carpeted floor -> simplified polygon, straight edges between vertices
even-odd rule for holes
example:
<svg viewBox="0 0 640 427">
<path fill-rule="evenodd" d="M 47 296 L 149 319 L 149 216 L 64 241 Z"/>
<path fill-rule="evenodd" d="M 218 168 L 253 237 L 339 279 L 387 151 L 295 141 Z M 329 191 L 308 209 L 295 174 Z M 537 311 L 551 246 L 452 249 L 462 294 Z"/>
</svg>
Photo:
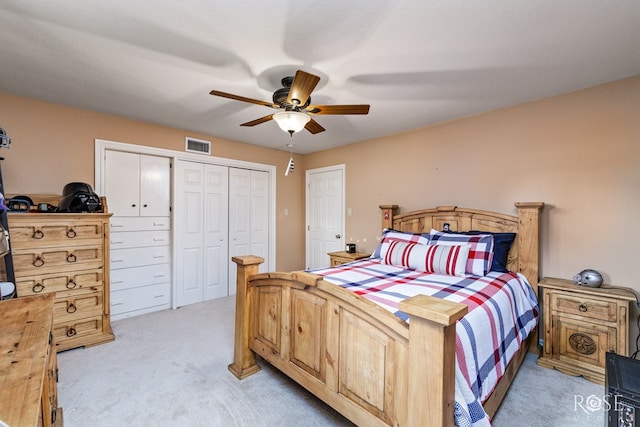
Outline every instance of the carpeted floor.
<svg viewBox="0 0 640 427">
<path fill-rule="evenodd" d="M 226 367 L 232 359 L 233 343 L 234 297 L 221 299 L 112 322 L 117 341 L 91 348 L 70 350 L 59 354 L 59 405 L 63 407 L 65 426 L 238 426 L 348 426 L 352 424 L 267 364 L 262 363 L 262 371 L 239 382 Z M 604 387 L 578 377 L 572 377 L 537 366 L 535 356 L 528 355 L 493 423 L 495 427 L 518 426 L 603 426 L 605 412 L 597 405 L 602 403 Z"/>
</svg>

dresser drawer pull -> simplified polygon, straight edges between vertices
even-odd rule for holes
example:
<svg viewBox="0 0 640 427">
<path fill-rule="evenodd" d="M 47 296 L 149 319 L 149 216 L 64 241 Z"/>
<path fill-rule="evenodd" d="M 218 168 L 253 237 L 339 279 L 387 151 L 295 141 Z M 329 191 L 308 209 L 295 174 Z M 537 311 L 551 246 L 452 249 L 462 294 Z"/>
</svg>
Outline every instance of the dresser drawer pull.
<svg viewBox="0 0 640 427">
<path fill-rule="evenodd" d="M 124 283 L 124 280 L 113 280 L 112 279 L 111 284 L 117 284 Z"/>
<path fill-rule="evenodd" d="M 69 228 L 66 234 L 68 238 L 75 238 L 77 235 L 76 231 L 72 228 Z"/>
<path fill-rule="evenodd" d="M 67 256 L 67 262 L 76 262 L 77 258 L 73 253 L 72 253 Z"/>
<path fill-rule="evenodd" d="M 579 311 L 583 312 L 587 312 L 587 310 L 588 310 L 586 305 L 584 304 L 580 304 L 578 308 L 579 310 Z"/>
<path fill-rule="evenodd" d="M 112 239 L 111 244 L 124 244 L 124 241 L 113 241 Z"/>
<path fill-rule="evenodd" d="M 154 277 L 152 278 L 162 278 L 166 276 L 163 274 L 156 274 L 152 276 Z"/>
<path fill-rule="evenodd" d="M 124 301 L 119 301 L 117 302 L 112 302 L 111 305 L 112 307 L 122 305 L 124 305 Z"/>
<path fill-rule="evenodd" d="M 156 242 L 161 242 L 165 240 L 164 238 L 153 238 L 153 241 Z"/>
<path fill-rule="evenodd" d="M 165 223 L 161 222 L 155 222 L 154 221 L 153 226 L 157 227 L 161 227 L 165 226 Z"/>
<path fill-rule="evenodd" d="M 45 263 L 45 261 L 39 256 L 33 261 L 32 265 L 36 267 L 42 267 Z"/>
<path fill-rule="evenodd" d="M 75 289 L 77 285 L 77 284 L 73 279 L 69 279 L 68 283 L 66 285 L 67 288 L 70 289 Z"/>
<path fill-rule="evenodd" d="M 113 224 L 112 222 L 111 227 L 112 228 L 121 228 L 125 226 L 121 224 Z"/>
<path fill-rule="evenodd" d="M 45 286 L 40 283 L 36 283 L 32 288 L 32 290 L 34 293 L 38 293 L 42 292 L 45 288 Z"/>
<path fill-rule="evenodd" d="M 76 329 L 74 328 L 69 328 L 66 333 L 67 338 L 68 337 L 72 337 L 76 335 L 77 333 Z"/>
<path fill-rule="evenodd" d="M 45 236 L 43 232 L 39 229 L 36 229 L 32 235 L 32 238 L 37 239 L 41 239 Z"/>
<path fill-rule="evenodd" d="M 156 255 L 154 254 L 153 258 L 155 259 L 159 259 L 164 258 L 164 255 Z"/>
<path fill-rule="evenodd" d="M 77 307 L 72 303 L 70 303 L 67 308 L 66 311 L 71 314 L 76 312 L 77 311 Z"/>
</svg>

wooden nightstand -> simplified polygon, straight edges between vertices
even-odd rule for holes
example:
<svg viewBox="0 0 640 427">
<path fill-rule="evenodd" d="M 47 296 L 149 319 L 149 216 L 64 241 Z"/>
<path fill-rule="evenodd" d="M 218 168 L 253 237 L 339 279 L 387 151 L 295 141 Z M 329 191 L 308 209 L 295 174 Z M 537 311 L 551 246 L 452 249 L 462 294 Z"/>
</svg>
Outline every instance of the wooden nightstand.
<svg viewBox="0 0 640 427">
<path fill-rule="evenodd" d="M 631 301 L 635 301 L 635 297 L 625 290 L 608 287 L 593 288 L 575 285 L 572 281 L 554 278 L 544 278 L 538 285 L 542 293 L 542 331 L 544 342 L 542 354 L 538 360 L 539 365 L 549 368 L 555 368 L 564 373 L 572 375 L 581 375 L 593 382 L 604 384 L 605 374 L 605 355 L 608 350 L 624 356 L 628 356 L 629 305 Z"/>
<path fill-rule="evenodd" d="M 336 266 L 355 261 L 359 259 L 367 258 L 371 254 L 359 253 L 348 253 L 344 251 L 340 251 L 338 252 L 334 252 L 328 253 L 330 260 L 330 266 L 332 267 Z"/>
</svg>

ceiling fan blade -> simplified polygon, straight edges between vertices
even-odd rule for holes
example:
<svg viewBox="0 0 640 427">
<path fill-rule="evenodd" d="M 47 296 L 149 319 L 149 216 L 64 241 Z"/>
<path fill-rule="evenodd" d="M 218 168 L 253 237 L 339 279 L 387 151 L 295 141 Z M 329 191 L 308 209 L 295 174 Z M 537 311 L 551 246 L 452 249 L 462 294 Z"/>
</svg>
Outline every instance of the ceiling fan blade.
<svg viewBox="0 0 640 427">
<path fill-rule="evenodd" d="M 266 122 L 273 119 L 273 114 L 270 115 L 266 116 L 241 124 L 240 126 L 252 127 Z"/>
<path fill-rule="evenodd" d="M 332 114 L 333 115 L 354 115 L 359 114 L 363 115 L 368 114 L 370 105 L 365 104 L 361 104 L 357 105 L 311 105 L 306 108 L 306 112 L 311 114 L 326 115 Z"/>
<path fill-rule="evenodd" d="M 319 82 L 320 77 L 305 72 L 301 70 L 298 70 L 293 80 L 287 99 L 287 103 L 294 105 L 304 105 L 307 101 L 311 93 Z"/>
<path fill-rule="evenodd" d="M 212 95 L 218 96 L 230 99 L 235 100 L 261 105 L 273 108 L 279 108 L 279 107 L 270 102 L 263 101 L 245 97 L 224 92 L 213 90 L 209 93 Z"/>
<path fill-rule="evenodd" d="M 305 125 L 305 129 L 307 129 L 310 133 L 315 134 L 325 131 L 325 129 L 318 123 L 313 119 L 312 119 Z"/>
</svg>

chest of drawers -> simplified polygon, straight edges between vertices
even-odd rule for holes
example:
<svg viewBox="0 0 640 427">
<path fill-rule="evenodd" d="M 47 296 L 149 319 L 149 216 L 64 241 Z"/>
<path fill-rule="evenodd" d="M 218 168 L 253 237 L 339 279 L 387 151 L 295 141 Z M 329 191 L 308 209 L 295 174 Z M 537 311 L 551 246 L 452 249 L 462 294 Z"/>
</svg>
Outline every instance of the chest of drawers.
<svg viewBox="0 0 640 427">
<path fill-rule="evenodd" d="M 57 351 L 78 347 L 94 345 L 114 340 L 110 324 L 109 294 L 109 213 L 10 213 L 8 217 L 18 297 L 23 297 L 51 293 L 55 295 L 53 320 L 53 330 Z"/>
<path fill-rule="evenodd" d="M 170 262 L 171 258 L 170 217 L 127 217 L 113 216 L 110 220 L 112 233 L 110 238 L 111 256 L 111 315 L 113 320 L 135 316 L 170 308 L 171 284 L 171 273 Z"/>
</svg>

